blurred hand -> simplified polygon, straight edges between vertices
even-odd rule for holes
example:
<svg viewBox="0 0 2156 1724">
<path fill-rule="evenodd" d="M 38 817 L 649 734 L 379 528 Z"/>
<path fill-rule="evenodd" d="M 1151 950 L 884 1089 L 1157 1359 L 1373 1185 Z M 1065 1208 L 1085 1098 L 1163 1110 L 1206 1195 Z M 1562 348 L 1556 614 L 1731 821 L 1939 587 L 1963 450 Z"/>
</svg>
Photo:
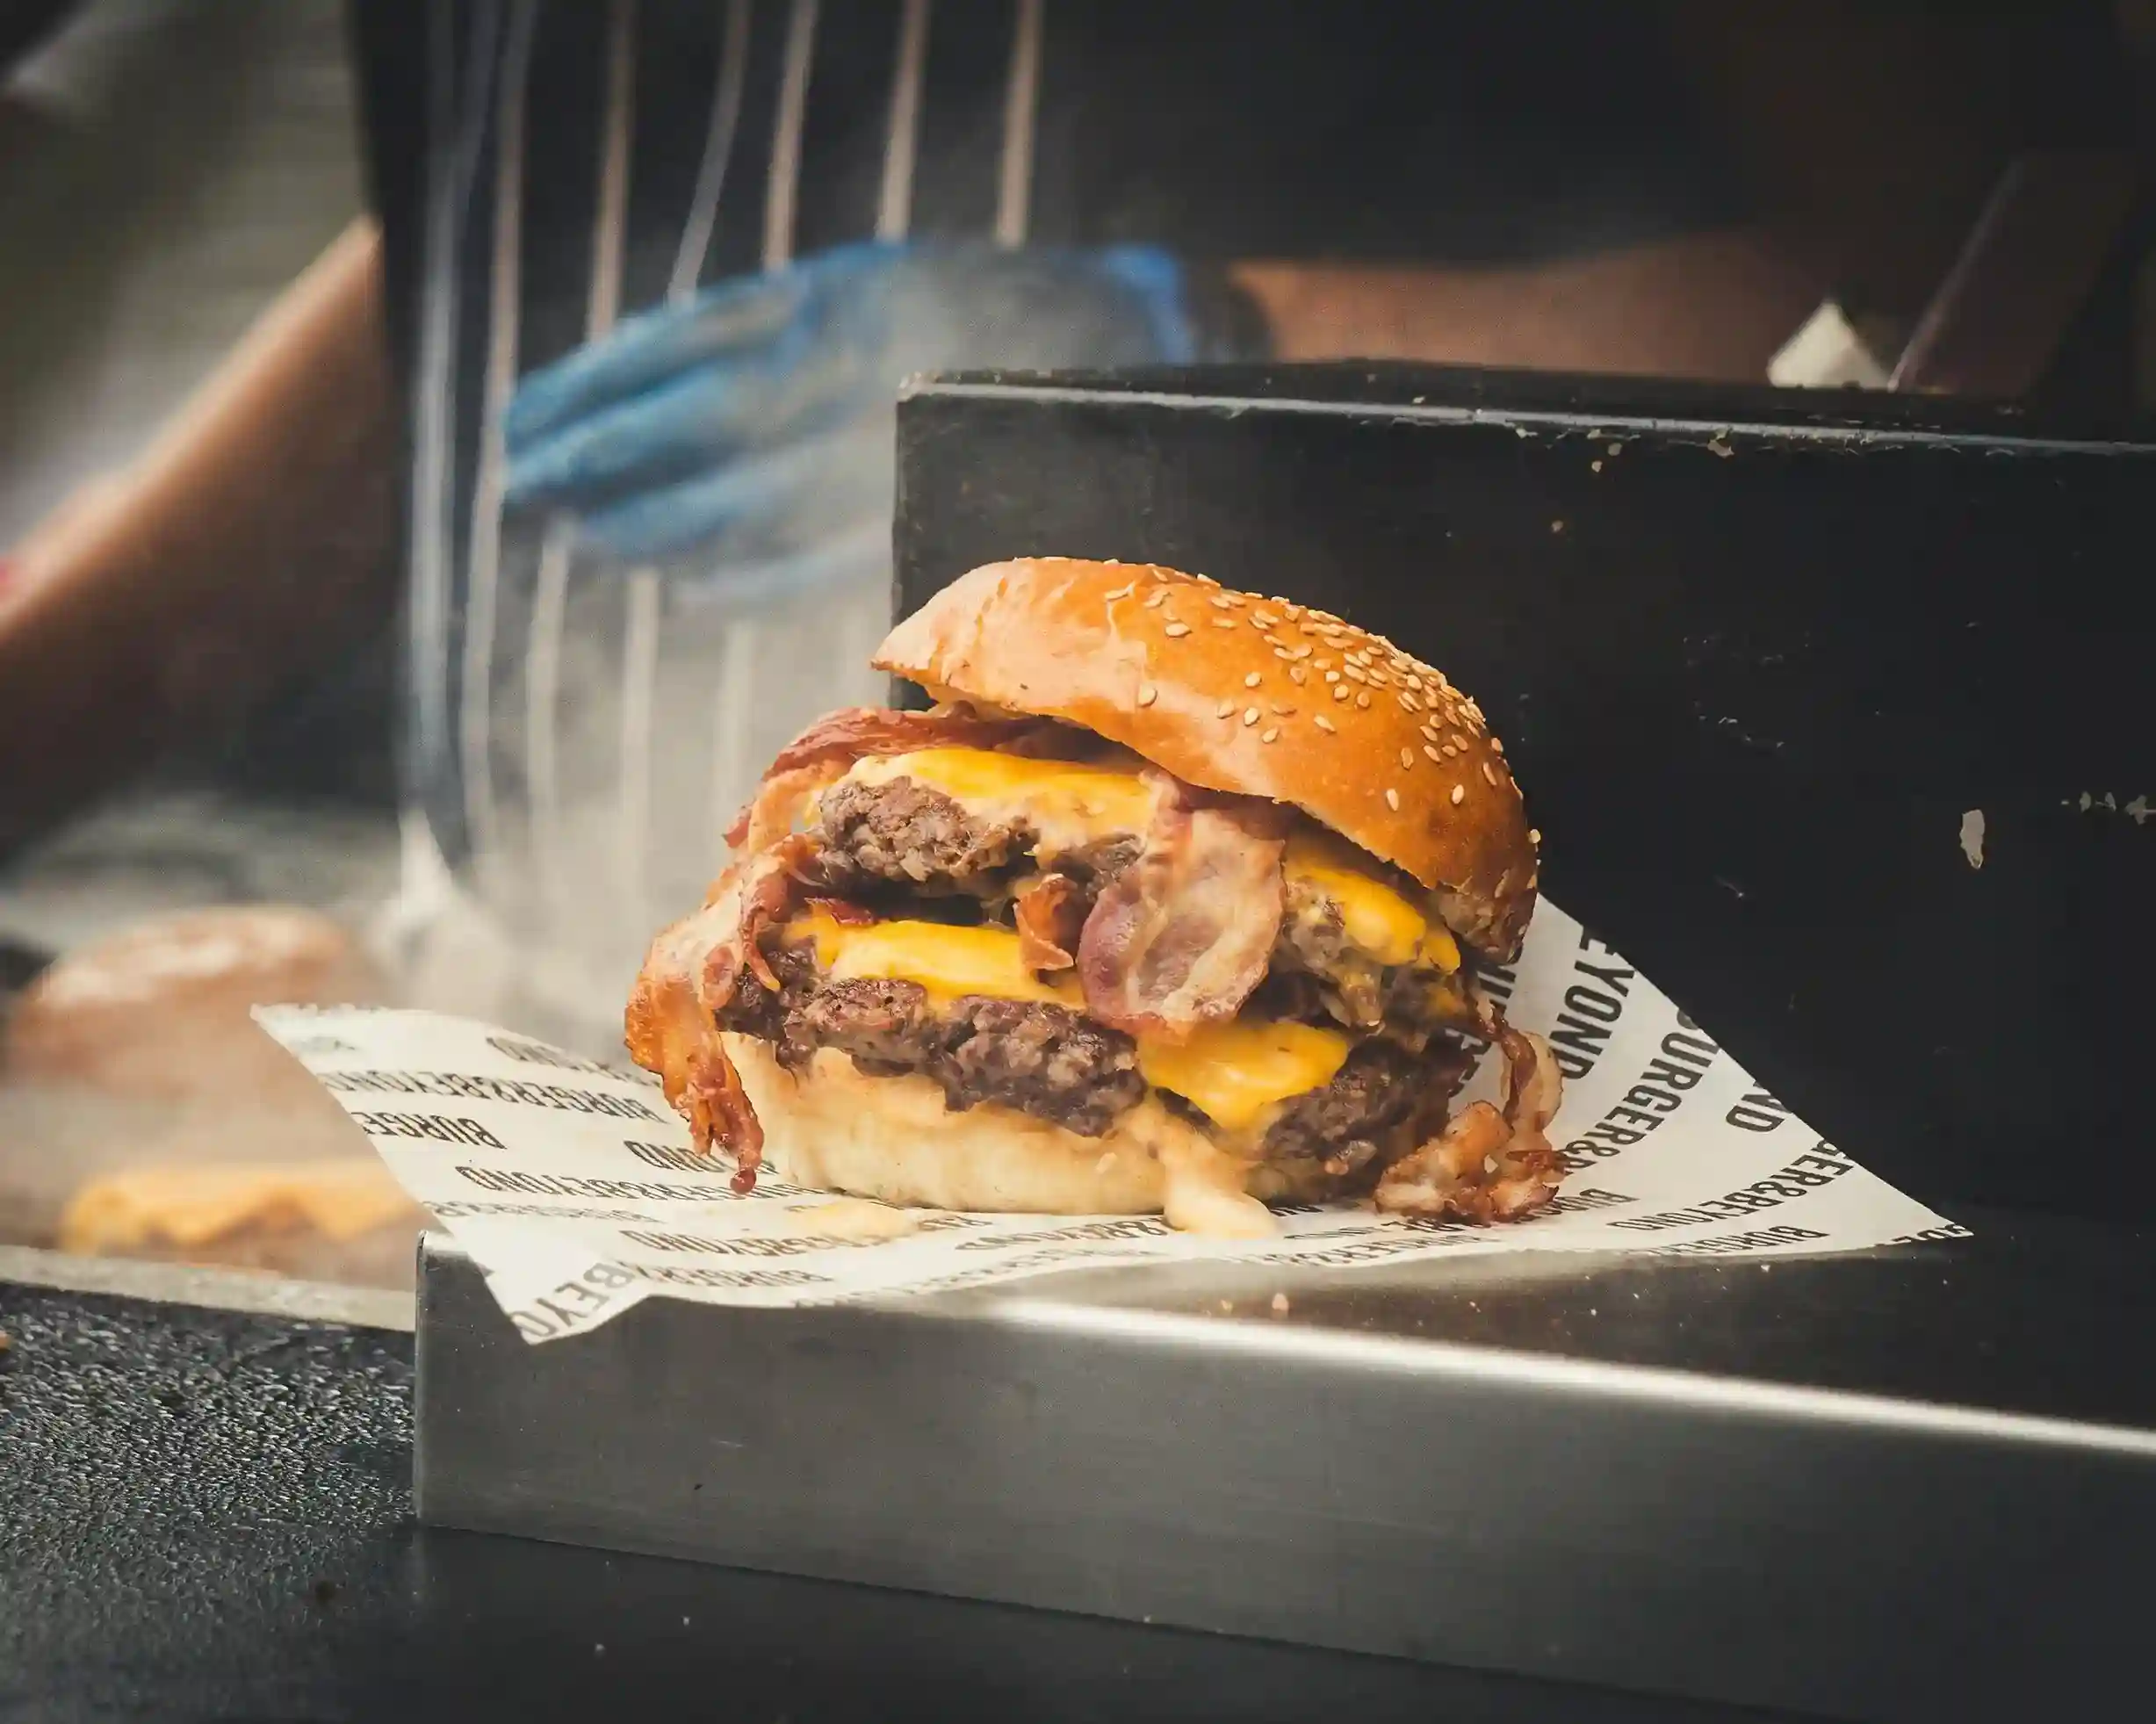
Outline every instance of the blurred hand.
<svg viewBox="0 0 2156 1724">
<path fill-rule="evenodd" d="M 926 247 L 869 243 L 833 249 L 771 274 L 718 283 L 691 301 L 627 319 L 609 336 L 523 379 L 505 415 L 508 504 L 568 512 L 585 539 L 622 560 L 657 560 L 689 548 L 739 575 L 812 576 L 833 558 L 887 548 L 894 459 L 893 415 L 898 386 L 908 374 L 934 370 L 1092 368 L 1230 357 L 1228 339 L 1201 331 L 1186 271 L 1167 254 L 1150 248 L 1009 251 L 976 244 Z"/>
</svg>

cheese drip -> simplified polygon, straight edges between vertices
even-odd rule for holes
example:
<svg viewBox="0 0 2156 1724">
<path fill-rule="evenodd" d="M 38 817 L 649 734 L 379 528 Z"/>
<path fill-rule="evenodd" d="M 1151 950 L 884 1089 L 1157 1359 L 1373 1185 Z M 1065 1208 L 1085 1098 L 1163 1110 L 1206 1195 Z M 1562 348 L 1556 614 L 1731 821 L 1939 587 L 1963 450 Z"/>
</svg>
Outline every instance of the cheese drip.
<svg viewBox="0 0 2156 1724">
<path fill-rule="evenodd" d="M 958 927 L 909 920 L 847 926 L 819 910 L 790 923 L 790 936 L 813 939 L 821 969 L 834 979 L 903 980 L 920 986 L 939 1004 L 969 994 L 1048 1003 L 1083 1011 L 1083 999 L 1073 979 L 1043 982 L 1024 965 L 1016 933 L 997 927 Z M 1226 1129 L 1239 1130 L 1254 1125 L 1281 1101 L 1330 1083 L 1346 1058 L 1352 1042 L 1338 1031 L 1292 1022 L 1244 1020 L 1201 1028 L 1181 1043 L 1147 1035 L 1138 1037 L 1139 1068 L 1150 1085 L 1182 1097 Z"/>
</svg>

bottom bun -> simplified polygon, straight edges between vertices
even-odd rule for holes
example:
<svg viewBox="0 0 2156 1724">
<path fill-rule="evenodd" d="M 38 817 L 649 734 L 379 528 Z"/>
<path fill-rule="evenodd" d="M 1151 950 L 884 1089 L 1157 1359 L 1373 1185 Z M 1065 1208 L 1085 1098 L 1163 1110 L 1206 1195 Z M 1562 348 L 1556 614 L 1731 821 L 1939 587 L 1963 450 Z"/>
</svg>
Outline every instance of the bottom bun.
<svg viewBox="0 0 2156 1724">
<path fill-rule="evenodd" d="M 897 1205 L 955 1210 L 1067 1215 L 1169 1214 L 1170 1222 L 1209 1231 L 1257 1231 L 1263 1215 L 1239 1193 L 1252 1192 L 1273 1200 L 1320 1198 L 1334 1182 L 1309 1168 L 1237 1164 L 1214 1151 L 1201 1135 L 1149 1100 L 1099 1137 L 1087 1137 L 994 1103 L 952 1112 L 939 1085 L 920 1075 L 874 1076 L 862 1073 L 843 1051 L 818 1050 L 799 1078 L 779 1065 L 768 1042 L 729 1033 L 722 1038 L 765 1132 L 765 1163 L 792 1185 L 869 1197 Z M 1236 1225 L 1235 1207 L 1251 1211 Z"/>
</svg>

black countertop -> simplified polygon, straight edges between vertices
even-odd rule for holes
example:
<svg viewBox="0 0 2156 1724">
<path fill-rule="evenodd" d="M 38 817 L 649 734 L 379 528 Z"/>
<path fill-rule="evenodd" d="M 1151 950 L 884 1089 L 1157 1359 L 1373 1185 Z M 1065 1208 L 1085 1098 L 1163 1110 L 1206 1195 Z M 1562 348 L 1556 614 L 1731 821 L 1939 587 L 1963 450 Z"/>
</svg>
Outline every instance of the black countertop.
<svg viewBox="0 0 2156 1724">
<path fill-rule="evenodd" d="M 1557 1720 L 1593 1724 L 1734 1717 L 1719 1709 L 1161 1630 L 415 1527 L 410 1508 L 412 1346 L 407 1333 L 0 1283 L 0 1717 L 29 1719 L 557 1716 L 638 1705 L 739 1720 L 941 1718 Z"/>
</svg>

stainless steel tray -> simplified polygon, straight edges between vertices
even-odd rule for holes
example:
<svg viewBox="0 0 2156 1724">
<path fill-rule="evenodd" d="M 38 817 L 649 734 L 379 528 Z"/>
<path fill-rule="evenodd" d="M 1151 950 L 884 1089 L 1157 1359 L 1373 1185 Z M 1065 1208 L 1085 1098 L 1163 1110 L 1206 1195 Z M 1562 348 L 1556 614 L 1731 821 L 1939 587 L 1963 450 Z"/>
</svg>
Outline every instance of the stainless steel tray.
<svg viewBox="0 0 2156 1724">
<path fill-rule="evenodd" d="M 2149 1235 L 1979 1215 L 1977 1242 L 1770 1264 L 1512 1258 L 1286 1281 L 1215 1269 L 1091 1273 L 898 1308 L 772 1313 L 653 1300 L 587 1338 L 530 1348 L 500 1316 L 474 1266 L 439 1237 L 422 1246 L 416 1500 L 429 1523 L 1655 1692 L 1857 1718 L 1992 1717 L 2100 1694 L 2135 1666 L 2156 1515 L 2156 1375 L 2146 1370 L 2156 1270 Z"/>
</svg>

